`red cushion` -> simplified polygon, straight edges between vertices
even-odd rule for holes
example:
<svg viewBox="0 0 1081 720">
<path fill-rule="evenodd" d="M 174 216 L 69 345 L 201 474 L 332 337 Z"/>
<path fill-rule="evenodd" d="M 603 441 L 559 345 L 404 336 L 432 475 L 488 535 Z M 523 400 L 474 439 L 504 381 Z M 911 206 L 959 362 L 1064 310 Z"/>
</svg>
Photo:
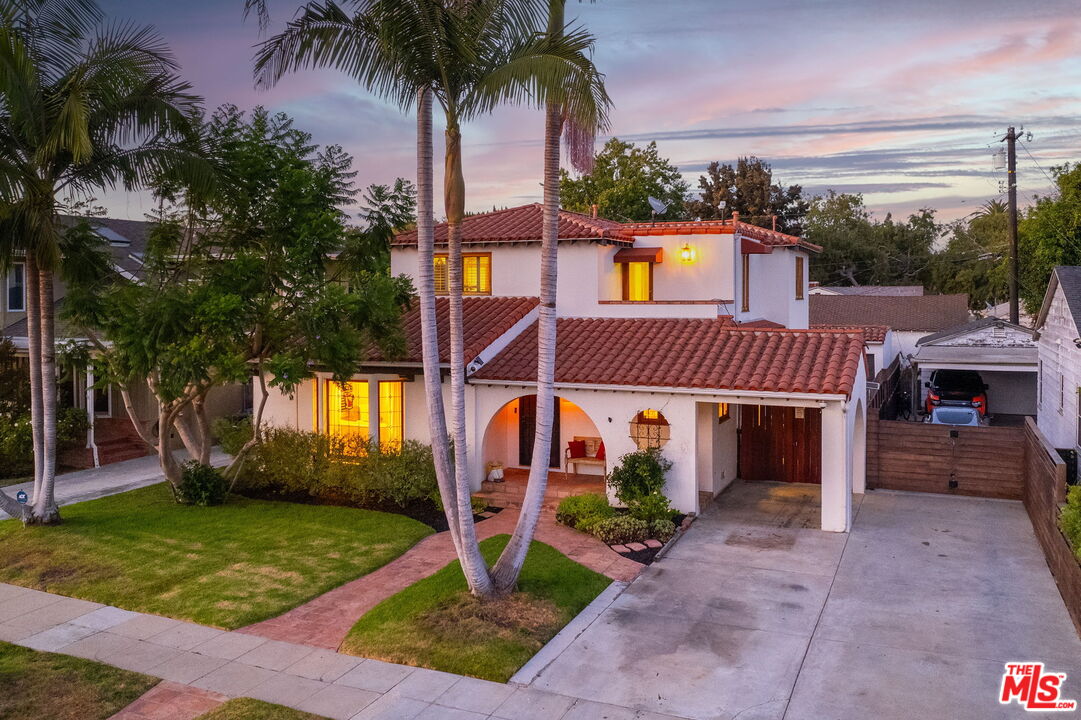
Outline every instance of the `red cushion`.
<svg viewBox="0 0 1081 720">
<path fill-rule="evenodd" d="M 602 460 L 606 459 L 605 448 L 603 441 L 599 445 L 596 457 Z"/>
<path fill-rule="evenodd" d="M 586 445 L 585 441 L 569 441 L 568 444 L 571 458 L 582 458 L 586 457 Z"/>
</svg>

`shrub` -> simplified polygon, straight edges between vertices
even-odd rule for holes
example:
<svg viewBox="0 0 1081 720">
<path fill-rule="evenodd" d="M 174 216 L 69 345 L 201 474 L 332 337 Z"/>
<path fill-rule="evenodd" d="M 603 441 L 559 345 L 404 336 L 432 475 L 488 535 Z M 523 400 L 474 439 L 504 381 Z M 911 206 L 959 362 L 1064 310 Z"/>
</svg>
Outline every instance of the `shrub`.
<svg viewBox="0 0 1081 720">
<path fill-rule="evenodd" d="M 231 455 L 236 455 L 247 442 L 251 440 L 253 434 L 252 421 L 250 415 L 239 415 L 235 416 L 216 418 L 212 424 L 212 434 L 225 452 Z"/>
<path fill-rule="evenodd" d="M 601 541 L 609 545 L 624 544 L 631 542 L 640 542 L 648 538 L 650 531 L 650 527 L 648 523 L 628 515 L 618 515 L 597 522 L 592 528 L 592 533 L 598 537 Z"/>
<path fill-rule="evenodd" d="M 663 543 L 667 542 L 676 534 L 676 527 L 673 521 L 669 519 L 657 519 L 650 524 L 650 528 L 652 537 Z"/>
<path fill-rule="evenodd" d="M 30 416 L 26 414 L 13 417 L 8 415 L 0 415 L 0 477 L 7 478 L 23 477 L 33 472 L 33 443 Z M 57 453 L 85 446 L 87 432 L 89 425 L 85 410 L 70 407 L 57 409 Z"/>
<path fill-rule="evenodd" d="M 1069 541 L 1077 558 L 1081 563 L 1081 484 L 1069 488 L 1067 495 L 1067 502 L 1061 513 L 1060 520 L 1060 526 L 1063 533 Z"/>
<path fill-rule="evenodd" d="M 179 502 L 190 505 L 207 506 L 219 505 L 223 503 L 228 493 L 228 483 L 215 468 L 193 461 L 184 463 L 180 485 L 177 491 L 177 498 Z"/>
<path fill-rule="evenodd" d="M 418 501 L 428 502 L 439 496 L 431 448 L 415 441 L 405 441 L 399 446 L 375 446 L 353 437 L 337 437 L 285 428 L 269 428 L 264 433 L 264 440 L 250 452 L 238 476 L 236 487 L 239 492 L 276 494 L 288 497 L 305 496 L 318 501 L 361 507 L 405 506 Z"/>
<path fill-rule="evenodd" d="M 672 463 L 663 456 L 659 448 L 651 448 L 623 455 L 619 460 L 619 464 L 612 470 L 609 480 L 609 485 L 614 488 L 616 496 L 621 502 L 628 505 L 640 499 L 653 494 L 663 492 L 666 474 L 672 468 Z"/>
<path fill-rule="evenodd" d="M 648 523 L 652 523 L 661 520 L 670 520 L 678 513 L 671 508 L 669 499 L 659 491 L 655 493 L 641 497 L 628 503 L 628 507 L 631 515 Z"/>
<path fill-rule="evenodd" d="M 588 532 L 587 528 L 597 521 L 611 517 L 615 515 L 615 509 L 610 506 L 606 497 L 597 493 L 591 493 L 564 498 L 560 503 L 557 510 L 556 517 L 558 522 L 583 531 Z"/>
</svg>

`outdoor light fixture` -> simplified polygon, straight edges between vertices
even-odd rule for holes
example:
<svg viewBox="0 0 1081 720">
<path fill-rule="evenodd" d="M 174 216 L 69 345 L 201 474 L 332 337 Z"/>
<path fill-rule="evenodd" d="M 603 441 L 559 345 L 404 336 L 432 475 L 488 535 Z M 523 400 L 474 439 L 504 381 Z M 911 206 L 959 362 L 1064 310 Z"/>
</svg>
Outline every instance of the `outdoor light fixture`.
<svg viewBox="0 0 1081 720">
<path fill-rule="evenodd" d="M 693 263 L 696 259 L 696 249 L 687 243 L 684 243 L 680 249 L 679 254 L 681 261 L 686 264 Z"/>
</svg>

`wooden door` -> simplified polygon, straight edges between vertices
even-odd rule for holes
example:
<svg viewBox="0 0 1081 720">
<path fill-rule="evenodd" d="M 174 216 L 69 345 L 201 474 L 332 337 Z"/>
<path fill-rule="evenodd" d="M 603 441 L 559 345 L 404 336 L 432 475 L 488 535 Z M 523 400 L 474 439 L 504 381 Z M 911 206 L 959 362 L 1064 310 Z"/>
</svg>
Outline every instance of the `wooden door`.
<svg viewBox="0 0 1081 720">
<path fill-rule="evenodd" d="M 760 406 L 744 405 L 740 412 L 739 476 L 745 481 L 771 481 L 813 483 L 821 483 L 821 411 L 816 408 L 798 408 L 778 406 Z"/>
<path fill-rule="evenodd" d="M 531 465 L 536 429 L 536 395 L 530 395 L 519 398 L 518 428 L 519 432 L 519 465 L 527 467 Z M 556 397 L 553 419 L 552 440 L 550 456 L 550 467 L 559 468 L 561 464 L 562 449 L 560 443 L 560 399 Z"/>
</svg>

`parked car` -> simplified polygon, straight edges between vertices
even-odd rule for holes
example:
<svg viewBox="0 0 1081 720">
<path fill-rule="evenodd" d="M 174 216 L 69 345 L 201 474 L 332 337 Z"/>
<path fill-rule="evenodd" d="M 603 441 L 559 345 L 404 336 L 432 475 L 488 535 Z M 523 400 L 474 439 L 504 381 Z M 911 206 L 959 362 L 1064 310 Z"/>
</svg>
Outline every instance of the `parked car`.
<svg viewBox="0 0 1081 720">
<path fill-rule="evenodd" d="M 931 414 L 934 408 L 940 406 L 966 406 L 976 408 L 981 417 L 986 417 L 988 408 L 987 393 L 987 386 L 978 372 L 965 370 L 934 370 L 926 386 L 928 390 L 925 403 L 925 412 Z"/>
<path fill-rule="evenodd" d="M 934 408 L 927 421 L 932 424 L 959 426 L 982 426 L 981 416 L 977 408 L 956 406 L 940 406 Z"/>
</svg>

